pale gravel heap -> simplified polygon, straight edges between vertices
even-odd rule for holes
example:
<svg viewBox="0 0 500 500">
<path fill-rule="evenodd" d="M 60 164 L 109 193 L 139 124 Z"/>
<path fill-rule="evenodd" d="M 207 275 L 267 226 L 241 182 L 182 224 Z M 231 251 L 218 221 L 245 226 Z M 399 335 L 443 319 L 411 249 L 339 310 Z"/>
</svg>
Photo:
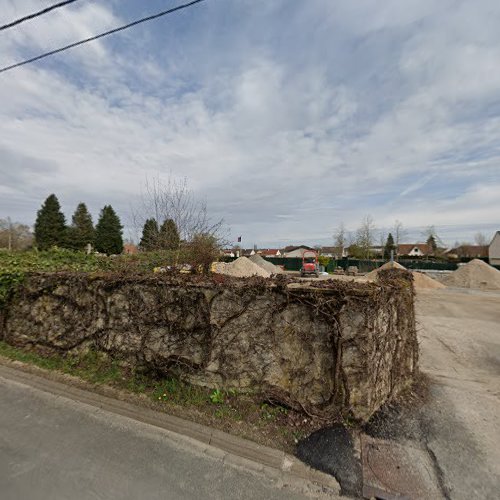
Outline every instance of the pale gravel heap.
<svg viewBox="0 0 500 500">
<path fill-rule="evenodd" d="M 266 260 L 260 255 L 258 254 L 254 254 L 248 259 L 251 261 L 272 274 L 279 274 L 283 272 L 281 268 Z"/>
<path fill-rule="evenodd" d="M 442 280 L 446 285 L 451 287 L 455 287 L 490 290 L 500 290 L 500 271 L 499 271 L 486 263 L 478 259 L 474 259 L 465 265 L 460 267 L 455 271 Z"/>
<path fill-rule="evenodd" d="M 413 271 L 412 273 L 414 280 L 414 284 L 415 288 L 426 289 L 440 289 L 447 288 L 443 284 L 432 278 L 424 274 L 419 272 Z"/>
<path fill-rule="evenodd" d="M 412 273 L 414 280 L 414 287 L 420 289 L 441 289 L 446 287 L 444 285 L 422 273 L 413 271 Z M 367 274 L 365 278 L 376 281 L 377 280 L 379 271 L 387 269 L 400 269 L 405 270 L 406 268 L 400 264 L 396 262 L 387 262 L 380 267 Z"/>
<path fill-rule="evenodd" d="M 223 274 L 235 277 L 244 277 L 259 276 L 268 278 L 273 274 L 259 266 L 246 257 L 241 257 L 230 263 L 225 263 L 219 262 L 213 264 L 212 271 L 219 274 Z"/>
<path fill-rule="evenodd" d="M 378 276 L 379 271 L 387 269 L 398 269 L 405 270 L 406 268 L 400 264 L 396 262 L 387 262 L 380 267 L 372 271 L 366 275 L 365 274 L 365 278 L 376 280 Z"/>
</svg>

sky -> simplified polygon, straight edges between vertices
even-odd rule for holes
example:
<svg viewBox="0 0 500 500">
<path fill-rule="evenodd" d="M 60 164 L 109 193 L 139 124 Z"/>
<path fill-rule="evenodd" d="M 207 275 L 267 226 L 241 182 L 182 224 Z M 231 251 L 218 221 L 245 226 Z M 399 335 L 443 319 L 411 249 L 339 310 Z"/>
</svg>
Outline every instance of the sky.
<svg viewBox="0 0 500 500">
<path fill-rule="evenodd" d="M 136 238 L 130 219 L 148 177 L 186 177 L 199 199 L 206 200 L 211 216 L 225 220 L 233 242 L 241 235 L 243 246 L 276 247 L 297 243 L 333 245 L 332 235 L 342 221 L 353 232 L 369 214 L 382 234 L 389 231 L 397 218 L 407 229 L 407 242 L 422 241 L 422 229 L 433 224 L 444 242 L 471 241 L 478 230 L 490 238 L 500 226 L 500 4 L 497 0 L 304 0 L 207 0 L 193 7 L 0 75 L 0 216 L 33 225 L 39 207 L 50 193 L 56 193 L 68 220 L 79 202 L 85 201 L 96 220 L 103 205 L 111 204 L 123 220 L 126 237 Z M 182 3 L 169 0 L 82 0 L 0 33 L 0 67 L 10 64 Z M 56 1 L 2 0 L 1 25 Z"/>
</svg>

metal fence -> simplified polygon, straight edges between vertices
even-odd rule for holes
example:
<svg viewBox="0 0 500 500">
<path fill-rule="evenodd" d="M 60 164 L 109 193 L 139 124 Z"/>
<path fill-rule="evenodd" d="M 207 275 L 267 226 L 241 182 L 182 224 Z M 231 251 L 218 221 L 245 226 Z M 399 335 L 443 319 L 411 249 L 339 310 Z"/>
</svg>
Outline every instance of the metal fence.
<svg viewBox="0 0 500 500">
<path fill-rule="evenodd" d="M 345 270 L 350 266 L 356 266 L 359 272 L 364 273 L 369 272 L 381 266 L 388 261 L 381 259 L 374 260 L 352 259 L 330 259 L 326 267 L 326 272 L 333 272 L 335 268 L 341 267 Z M 432 270 L 437 271 L 453 271 L 458 268 L 458 264 L 454 262 L 431 261 L 422 259 L 399 259 L 399 263 L 403 266 L 408 269 Z M 302 264 L 302 258 L 265 257 L 266 260 L 283 268 L 288 271 L 300 271 Z M 229 257 L 225 257 L 220 259 L 229 262 L 235 260 L 235 258 Z M 500 270 L 500 266 L 492 266 L 494 267 Z"/>
</svg>

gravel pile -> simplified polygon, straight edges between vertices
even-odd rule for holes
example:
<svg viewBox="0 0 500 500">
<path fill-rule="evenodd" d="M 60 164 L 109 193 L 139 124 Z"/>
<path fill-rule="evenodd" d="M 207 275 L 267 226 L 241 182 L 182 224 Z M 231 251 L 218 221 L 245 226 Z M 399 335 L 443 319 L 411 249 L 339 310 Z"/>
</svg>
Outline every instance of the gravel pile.
<svg viewBox="0 0 500 500">
<path fill-rule="evenodd" d="M 478 259 L 474 259 L 465 265 L 460 267 L 444 279 L 443 282 L 448 286 L 465 288 L 491 290 L 500 290 L 500 271 L 499 271 L 486 263 Z"/>
<path fill-rule="evenodd" d="M 261 257 L 262 256 L 258 254 L 254 254 L 248 259 L 265 270 L 272 274 L 279 274 L 283 272 L 281 268 L 280 267 L 275 265 Z"/>
<path fill-rule="evenodd" d="M 414 284 L 415 288 L 426 289 L 438 289 L 447 288 L 443 284 L 434 279 L 433 279 L 425 274 L 419 272 L 413 271 L 412 273 L 414 280 Z"/>
<path fill-rule="evenodd" d="M 400 269 L 405 270 L 406 268 L 398 263 L 396 262 L 387 262 L 380 267 L 372 271 L 366 275 L 365 274 L 365 278 L 376 280 L 378 276 L 379 271 L 387 269 Z"/>
<path fill-rule="evenodd" d="M 223 274 L 236 277 L 249 277 L 253 276 L 270 277 L 272 273 L 259 266 L 246 257 L 240 257 L 231 263 L 215 262 L 212 267 L 213 272 L 220 274 Z"/>
</svg>

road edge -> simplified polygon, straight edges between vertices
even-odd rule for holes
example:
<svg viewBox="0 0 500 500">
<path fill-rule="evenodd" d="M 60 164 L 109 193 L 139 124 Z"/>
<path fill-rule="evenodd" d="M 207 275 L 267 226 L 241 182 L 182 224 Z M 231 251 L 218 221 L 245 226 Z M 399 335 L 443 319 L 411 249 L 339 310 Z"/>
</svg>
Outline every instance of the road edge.
<svg viewBox="0 0 500 500">
<path fill-rule="evenodd" d="M 64 374 L 46 370 L 36 367 L 36 375 L 30 365 L 0 356 L 0 377 L 53 395 L 101 409 L 193 440 L 207 447 L 208 454 L 220 457 L 228 464 L 263 474 L 273 480 L 278 480 L 284 487 L 302 488 L 307 486 L 304 481 L 309 482 L 336 495 L 340 495 L 340 486 L 334 477 L 309 467 L 295 457 L 284 452 L 188 420 L 140 406 L 118 399 L 65 383 Z"/>
</svg>

